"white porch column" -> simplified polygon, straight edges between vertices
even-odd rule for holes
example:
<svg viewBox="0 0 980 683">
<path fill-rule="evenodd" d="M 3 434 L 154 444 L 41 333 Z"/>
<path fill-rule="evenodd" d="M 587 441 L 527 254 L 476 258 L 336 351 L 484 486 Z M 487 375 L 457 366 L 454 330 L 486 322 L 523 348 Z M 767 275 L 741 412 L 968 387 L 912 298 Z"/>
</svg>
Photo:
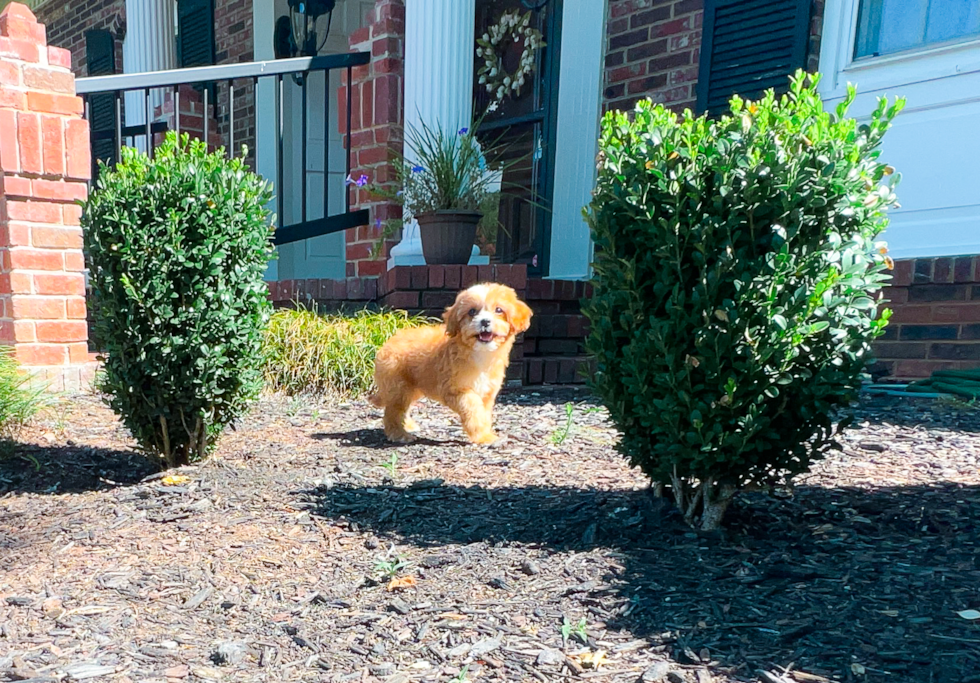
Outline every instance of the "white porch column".
<svg viewBox="0 0 980 683">
<path fill-rule="evenodd" d="M 475 45 L 475 0 L 406 0 L 404 111 L 406 138 L 409 128 L 420 128 L 423 121 L 429 126 L 442 126 L 444 130 L 455 131 L 471 123 Z M 425 265 L 417 223 L 405 224 L 401 242 L 392 248 L 388 264 L 389 269 L 398 265 Z M 479 250 L 475 245 L 470 263 L 488 262 L 488 258 L 479 256 Z"/>
<path fill-rule="evenodd" d="M 176 65 L 175 0 L 126 0 L 126 34 L 123 44 L 123 73 L 135 73 L 173 69 Z M 142 125 L 146 123 L 144 92 L 138 91 L 125 94 L 125 125 Z M 167 95 L 163 90 L 151 90 L 149 107 L 151 118 L 155 109 L 163 104 Z M 137 147 L 144 149 L 141 139 L 137 139 Z"/>
</svg>

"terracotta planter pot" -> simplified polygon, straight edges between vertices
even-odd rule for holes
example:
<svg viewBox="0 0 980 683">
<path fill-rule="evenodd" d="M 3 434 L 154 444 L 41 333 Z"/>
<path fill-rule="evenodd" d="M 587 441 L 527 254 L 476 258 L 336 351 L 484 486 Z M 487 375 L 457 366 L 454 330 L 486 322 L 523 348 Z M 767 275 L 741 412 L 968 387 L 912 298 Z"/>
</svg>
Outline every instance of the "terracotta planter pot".
<svg viewBox="0 0 980 683">
<path fill-rule="evenodd" d="M 437 211 L 420 214 L 415 217 L 419 225 L 424 257 L 427 264 L 434 265 L 441 264 L 445 265 L 468 264 L 475 241 L 477 225 L 482 216 L 480 212 Z"/>
</svg>

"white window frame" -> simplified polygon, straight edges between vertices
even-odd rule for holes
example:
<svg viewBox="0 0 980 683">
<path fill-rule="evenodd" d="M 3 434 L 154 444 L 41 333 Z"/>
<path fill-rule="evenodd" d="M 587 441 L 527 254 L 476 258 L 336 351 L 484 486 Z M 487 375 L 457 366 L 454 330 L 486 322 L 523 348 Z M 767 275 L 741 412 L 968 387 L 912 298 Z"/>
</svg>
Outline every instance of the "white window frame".
<svg viewBox="0 0 980 683">
<path fill-rule="evenodd" d="M 943 42 L 876 57 L 853 58 L 858 22 L 859 0 L 826 0 L 824 11 L 823 34 L 821 38 L 820 69 L 822 76 L 820 92 L 827 101 L 845 97 L 848 82 L 857 83 L 860 92 L 878 92 L 970 73 L 980 74 L 980 36 L 956 41 Z"/>
</svg>

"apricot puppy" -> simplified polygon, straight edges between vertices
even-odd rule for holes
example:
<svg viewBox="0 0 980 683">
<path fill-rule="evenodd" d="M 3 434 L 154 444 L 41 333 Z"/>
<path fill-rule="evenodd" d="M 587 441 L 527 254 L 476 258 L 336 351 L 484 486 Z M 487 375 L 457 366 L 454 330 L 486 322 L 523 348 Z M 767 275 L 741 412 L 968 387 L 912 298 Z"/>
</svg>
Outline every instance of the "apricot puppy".
<svg viewBox="0 0 980 683">
<path fill-rule="evenodd" d="M 412 442 L 418 427 L 408 414 L 413 403 L 424 396 L 441 403 L 458 414 L 470 442 L 482 444 L 494 442 L 497 437 L 492 428 L 492 409 L 503 382 L 515 336 L 528 329 L 533 311 L 519 300 L 513 288 L 497 284 L 478 284 L 460 292 L 452 306 L 443 313 L 444 324 L 405 329 L 398 332 L 378 351 L 375 363 L 375 381 L 377 389 L 370 399 L 375 406 L 384 409 L 383 427 L 387 439 L 400 443 Z"/>
</svg>

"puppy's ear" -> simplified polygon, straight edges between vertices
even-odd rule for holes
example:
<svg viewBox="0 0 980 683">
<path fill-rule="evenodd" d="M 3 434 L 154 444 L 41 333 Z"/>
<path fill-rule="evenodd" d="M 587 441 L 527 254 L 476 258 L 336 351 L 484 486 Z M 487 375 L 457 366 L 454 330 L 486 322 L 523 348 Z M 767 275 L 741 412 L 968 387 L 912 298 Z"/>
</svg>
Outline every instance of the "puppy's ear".
<svg viewBox="0 0 980 683">
<path fill-rule="evenodd" d="M 529 306 L 523 302 L 515 299 L 513 306 L 513 314 L 510 321 L 515 334 L 524 332 L 529 328 L 531 318 L 533 314 Z"/>
<path fill-rule="evenodd" d="M 444 312 L 442 317 L 446 325 L 446 334 L 451 337 L 457 336 L 460 332 L 459 299 L 457 299 L 453 306 L 447 307 Z"/>
</svg>

